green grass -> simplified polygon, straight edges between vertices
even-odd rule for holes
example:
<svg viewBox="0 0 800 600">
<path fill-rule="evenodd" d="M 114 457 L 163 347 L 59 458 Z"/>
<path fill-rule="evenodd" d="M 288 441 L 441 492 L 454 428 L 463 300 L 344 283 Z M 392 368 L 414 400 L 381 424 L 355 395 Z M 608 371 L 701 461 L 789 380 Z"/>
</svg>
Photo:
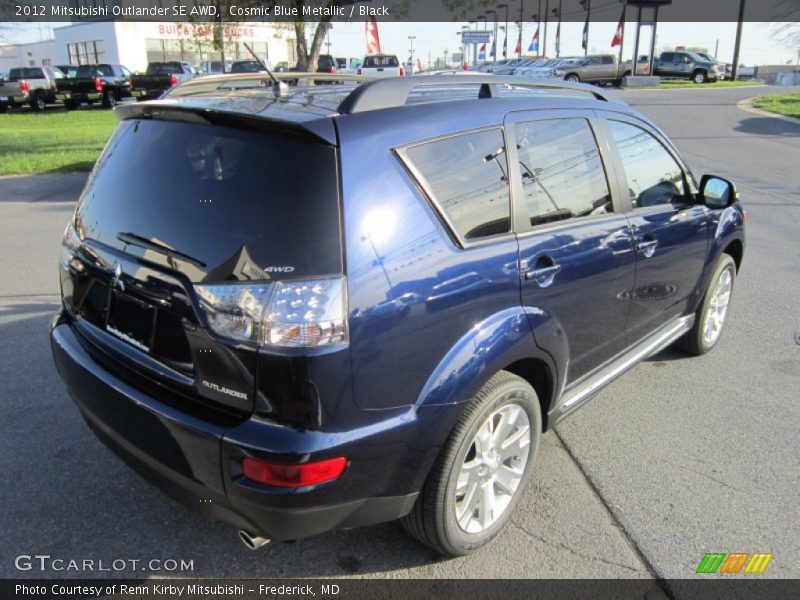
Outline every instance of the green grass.
<svg viewBox="0 0 800 600">
<path fill-rule="evenodd" d="M 755 107 L 782 115 L 800 118 L 800 93 L 786 93 L 788 94 L 768 95 L 762 95 L 755 99 L 753 103 Z"/>
<path fill-rule="evenodd" d="M 36 113 L 26 110 L 19 110 L 0 115 L 0 175 L 43 173 L 57 171 L 89 171 L 118 122 L 112 111 L 96 108 L 71 111 L 50 108 L 43 113 Z"/>
</svg>

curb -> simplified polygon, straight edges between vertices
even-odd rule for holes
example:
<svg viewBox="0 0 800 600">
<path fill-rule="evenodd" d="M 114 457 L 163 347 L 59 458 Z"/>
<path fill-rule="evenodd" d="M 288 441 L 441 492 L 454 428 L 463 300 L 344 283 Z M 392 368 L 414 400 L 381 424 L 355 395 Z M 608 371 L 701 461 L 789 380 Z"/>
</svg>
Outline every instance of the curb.
<svg viewBox="0 0 800 600">
<path fill-rule="evenodd" d="M 625 88 L 621 88 L 624 92 L 635 91 L 641 91 L 645 92 L 652 91 L 657 91 L 661 92 L 666 91 L 677 91 L 688 90 L 708 92 L 713 91 L 737 89 L 749 88 L 758 89 L 756 88 L 770 87 L 765 84 L 760 84 L 758 85 L 751 85 L 716 87 L 677 87 L 673 88 L 669 87 L 643 87 L 639 88 L 635 87 Z"/>
<path fill-rule="evenodd" d="M 795 124 L 796 125 L 800 125 L 800 118 L 783 115 L 757 108 L 753 105 L 753 101 L 758 97 L 753 97 L 751 98 L 743 99 L 737 103 L 737 108 L 743 111 L 758 115 L 763 117 L 776 119 Z"/>
</svg>

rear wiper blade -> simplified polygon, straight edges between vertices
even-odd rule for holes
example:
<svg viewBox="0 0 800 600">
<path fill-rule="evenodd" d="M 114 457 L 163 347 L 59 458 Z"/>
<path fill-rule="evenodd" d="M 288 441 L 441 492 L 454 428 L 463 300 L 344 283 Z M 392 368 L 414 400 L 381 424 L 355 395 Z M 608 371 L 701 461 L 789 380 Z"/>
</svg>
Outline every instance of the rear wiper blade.
<svg viewBox="0 0 800 600">
<path fill-rule="evenodd" d="M 172 258 L 179 259 L 205 269 L 207 265 L 203 262 L 198 260 L 190 256 L 132 233 L 119 232 L 115 237 L 124 243 L 152 250 Z"/>
</svg>

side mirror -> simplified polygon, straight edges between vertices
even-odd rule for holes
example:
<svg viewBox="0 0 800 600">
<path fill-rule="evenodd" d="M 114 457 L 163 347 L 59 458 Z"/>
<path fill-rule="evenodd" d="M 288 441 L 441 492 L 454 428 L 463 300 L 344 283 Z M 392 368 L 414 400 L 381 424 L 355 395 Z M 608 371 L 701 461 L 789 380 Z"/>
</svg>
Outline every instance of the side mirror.
<svg viewBox="0 0 800 600">
<path fill-rule="evenodd" d="M 699 202 L 712 209 L 718 209 L 727 208 L 739 200 L 739 196 L 734 184 L 727 180 L 711 175 L 704 175 L 701 180 L 699 195 Z"/>
</svg>

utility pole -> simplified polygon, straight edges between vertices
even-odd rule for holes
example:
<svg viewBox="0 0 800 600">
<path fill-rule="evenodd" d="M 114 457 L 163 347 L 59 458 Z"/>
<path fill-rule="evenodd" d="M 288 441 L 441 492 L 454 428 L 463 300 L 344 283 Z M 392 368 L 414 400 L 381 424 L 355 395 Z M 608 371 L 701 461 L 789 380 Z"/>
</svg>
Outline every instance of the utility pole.
<svg viewBox="0 0 800 600">
<path fill-rule="evenodd" d="M 508 35 L 508 22 L 509 8 L 507 4 L 498 4 L 497 7 L 498 9 L 502 8 L 505 9 L 505 23 L 503 28 L 504 34 L 503 57 L 505 60 L 507 57 Z"/>
<path fill-rule="evenodd" d="M 410 68 L 411 74 L 413 74 L 414 64 L 413 57 L 414 51 L 413 46 L 413 42 L 416 37 L 417 36 L 408 36 L 408 38 L 410 42 Z"/>
<path fill-rule="evenodd" d="M 739 72 L 739 61 L 741 42 L 742 31 L 745 12 L 745 0 L 740 0 L 737 28 L 735 42 L 732 70 L 732 80 L 736 82 Z"/>
<path fill-rule="evenodd" d="M 624 40 L 626 20 L 627 6 L 627 0 L 623 0 L 623 10 L 621 22 L 622 22 L 622 27 L 620 39 L 620 45 L 618 63 L 622 66 L 623 60 L 623 56 Z M 635 64 L 637 60 L 637 56 L 633 56 L 632 63 L 631 73 L 633 76 L 634 72 Z"/>
<path fill-rule="evenodd" d="M 519 38 L 518 36 L 519 43 L 519 47 L 518 58 L 521 58 L 522 54 L 523 36 L 523 29 L 524 17 L 523 13 L 524 7 L 524 0 L 520 0 L 520 8 L 519 31 Z"/>
<path fill-rule="evenodd" d="M 492 60 L 497 60 L 497 41 L 498 31 L 497 10 L 491 9 L 486 11 L 486 15 L 492 15 L 494 23 L 493 35 L 492 44 Z"/>
<path fill-rule="evenodd" d="M 330 40 L 330 30 L 332 29 L 332 25 L 327 28 L 326 35 L 327 40 L 326 43 L 327 48 L 327 52 L 330 56 L 331 41 Z"/>
<path fill-rule="evenodd" d="M 562 22 L 562 0 L 559 0 L 558 11 L 558 22 L 556 42 L 556 55 L 558 59 L 560 56 L 561 40 L 562 32 L 561 28 Z"/>
<path fill-rule="evenodd" d="M 543 55 L 545 56 L 547 55 L 546 51 L 547 45 L 547 33 L 549 17 L 549 0 L 545 0 L 544 25 L 543 39 L 542 41 Z"/>
<path fill-rule="evenodd" d="M 713 56 L 716 58 L 718 57 L 719 47 L 719 39 L 716 40 L 715 48 L 715 52 Z"/>
</svg>

